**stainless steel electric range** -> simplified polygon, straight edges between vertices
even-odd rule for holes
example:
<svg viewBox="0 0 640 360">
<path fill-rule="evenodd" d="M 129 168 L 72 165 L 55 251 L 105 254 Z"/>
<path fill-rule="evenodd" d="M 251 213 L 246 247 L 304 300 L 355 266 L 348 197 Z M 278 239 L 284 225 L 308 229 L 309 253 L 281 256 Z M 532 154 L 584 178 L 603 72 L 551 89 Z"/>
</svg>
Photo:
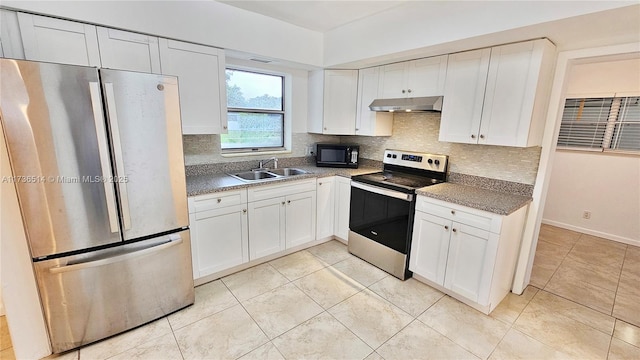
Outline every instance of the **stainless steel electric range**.
<svg viewBox="0 0 640 360">
<path fill-rule="evenodd" d="M 350 253 L 374 265 L 400 279 L 405 280 L 413 275 L 408 269 L 415 205 L 415 191 L 420 188 L 441 183 L 446 181 L 448 162 L 448 156 L 397 150 L 385 150 L 383 172 L 353 176 L 351 183 L 351 201 L 349 227 L 350 227 L 348 247 Z"/>
</svg>

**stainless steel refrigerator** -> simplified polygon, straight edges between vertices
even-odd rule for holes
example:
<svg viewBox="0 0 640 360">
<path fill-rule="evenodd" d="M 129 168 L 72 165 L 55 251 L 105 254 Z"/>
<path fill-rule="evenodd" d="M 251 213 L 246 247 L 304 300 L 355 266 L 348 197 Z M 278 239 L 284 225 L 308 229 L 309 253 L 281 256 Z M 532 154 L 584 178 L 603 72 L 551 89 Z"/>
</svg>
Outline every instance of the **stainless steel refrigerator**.
<svg viewBox="0 0 640 360">
<path fill-rule="evenodd" d="M 54 353 L 78 347 L 138 326 L 192 304 L 194 297 L 186 190 L 177 79 L 173 77 L 67 65 L 0 59 L 0 114 L 14 176 L 15 183 L 40 295 L 41 303 Z"/>
</svg>

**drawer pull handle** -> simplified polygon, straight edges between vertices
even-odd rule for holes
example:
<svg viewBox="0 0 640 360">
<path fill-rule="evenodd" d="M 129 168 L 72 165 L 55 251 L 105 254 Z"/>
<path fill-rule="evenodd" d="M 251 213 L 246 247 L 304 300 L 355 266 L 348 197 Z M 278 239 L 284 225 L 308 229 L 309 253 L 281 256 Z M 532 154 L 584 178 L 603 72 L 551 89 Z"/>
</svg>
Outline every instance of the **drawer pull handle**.
<svg viewBox="0 0 640 360">
<path fill-rule="evenodd" d="M 451 214 L 454 215 L 455 215 L 455 211 L 453 210 L 451 210 Z"/>
</svg>

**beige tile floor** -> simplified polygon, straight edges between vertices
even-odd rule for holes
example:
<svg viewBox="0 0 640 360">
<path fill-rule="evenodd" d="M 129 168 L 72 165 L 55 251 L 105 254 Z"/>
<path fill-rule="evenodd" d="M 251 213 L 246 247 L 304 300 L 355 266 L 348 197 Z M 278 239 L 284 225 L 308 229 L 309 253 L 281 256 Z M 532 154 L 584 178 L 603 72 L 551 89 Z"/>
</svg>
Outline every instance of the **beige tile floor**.
<svg viewBox="0 0 640 360">
<path fill-rule="evenodd" d="M 196 303 L 191 307 L 131 331 L 62 355 L 64 359 L 301 359 L 503 359 L 640 359 L 640 328 L 599 311 L 530 285 L 521 296 L 510 294 L 489 317 L 413 279 L 403 282 L 348 254 L 346 247 L 335 240 L 312 248 L 257 266 L 196 288 Z M 578 240 L 565 251 L 564 260 Z M 629 269 L 637 269 L 637 263 L 628 265 Z M 7 336 L 3 329 L 3 347 Z M 631 275 L 624 281 L 635 281 Z"/>
<path fill-rule="evenodd" d="M 556 227 L 543 224 L 540 231 L 531 279 L 532 285 L 559 296 L 629 323 L 640 326 L 640 248 Z"/>
</svg>

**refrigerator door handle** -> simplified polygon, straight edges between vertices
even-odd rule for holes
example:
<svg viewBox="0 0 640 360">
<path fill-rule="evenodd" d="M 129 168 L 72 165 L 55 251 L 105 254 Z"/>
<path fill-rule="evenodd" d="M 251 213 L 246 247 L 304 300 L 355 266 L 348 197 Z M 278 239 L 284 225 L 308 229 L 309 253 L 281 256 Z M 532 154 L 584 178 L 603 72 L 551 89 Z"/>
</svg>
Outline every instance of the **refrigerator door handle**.
<svg viewBox="0 0 640 360">
<path fill-rule="evenodd" d="M 100 97 L 100 90 L 99 83 L 95 82 L 89 82 L 91 102 L 96 132 L 100 164 L 103 177 L 103 181 L 110 231 L 114 233 L 119 231 L 115 200 L 115 193 L 112 183 L 105 180 L 111 177 L 108 151 L 106 139 L 106 132 L 104 119 Z"/>
<path fill-rule="evenodd" d="M 107 110 L 111 127 L 112 142 L 118 181 L 117 180 L 120 196 L 120 203 L 124 229 L 131 229 L 131 221 L 126 181 L 122 178 L 126 177 L 124 166 L 124 161 L 122 151 L 120 136 L 113 84 L 114 83 L 104 83 L 105 94 L 106 96 Z"/>
<path fill-rule="evenodd" d="M 56 267 L 49 268 L 49 273 L 56 274 L 102 266 L 135 258 L 151 254 L 179 245 L 183 242 L 182 236 L 173 234 L 169 236 L 169 241 L 149 248 L 98 260 Z"/>
</svg>

